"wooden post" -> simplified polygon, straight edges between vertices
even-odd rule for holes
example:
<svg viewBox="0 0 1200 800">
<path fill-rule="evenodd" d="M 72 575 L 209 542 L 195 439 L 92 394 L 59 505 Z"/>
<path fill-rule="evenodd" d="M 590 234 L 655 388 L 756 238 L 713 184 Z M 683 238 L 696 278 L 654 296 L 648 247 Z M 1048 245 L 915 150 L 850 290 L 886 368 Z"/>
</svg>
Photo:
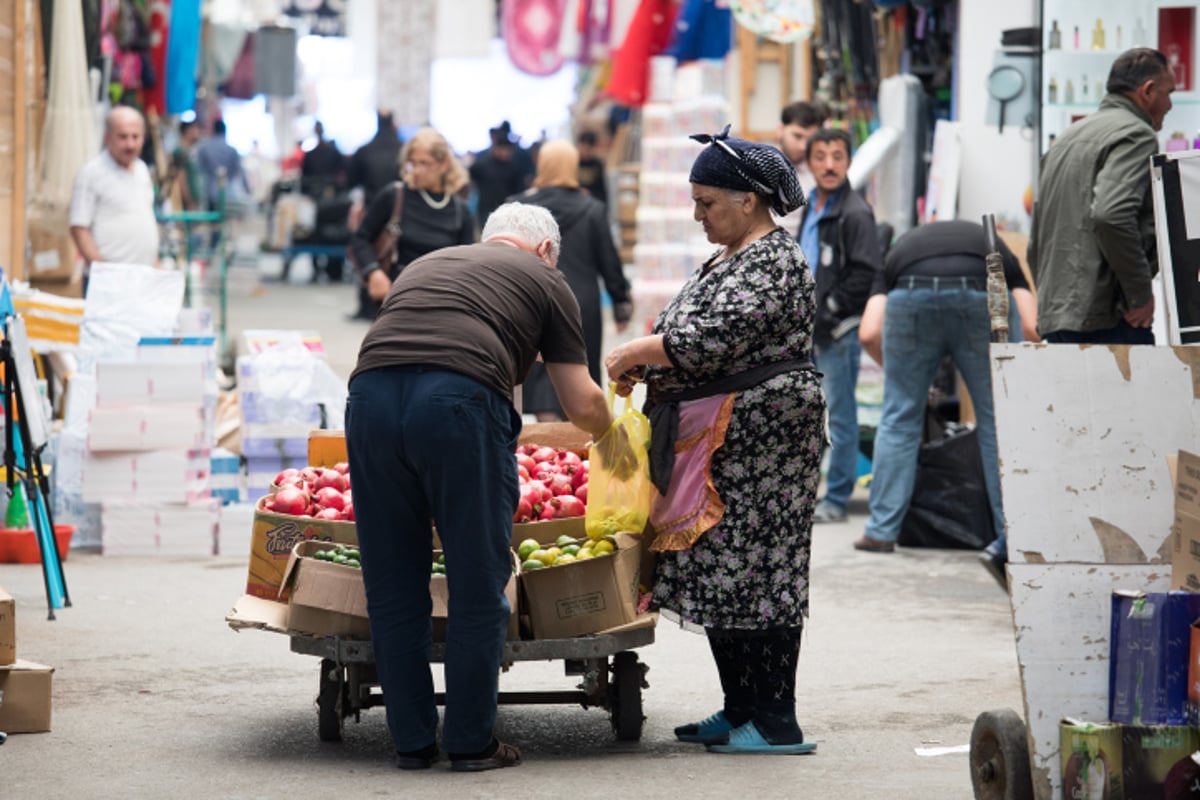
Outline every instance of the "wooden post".
<svg viewBox="0 0 1200 800">
<path fill-rule="evenodd" d="M 27 158 L 28 86 L 29 66 L 27 54 L 28 24 L 27 15 L 29 0 L 15 0 L 13 14 L 14 50 L 13 66 L 14 94 L 13 137 L 12 157 L 13 161 L 12 184 L 11 233 L 10 246 L 5 265 L 9 279 L 21 279 L 25 278 L 26 222 L 25 214 L 28 173 Z"/>
</svg>

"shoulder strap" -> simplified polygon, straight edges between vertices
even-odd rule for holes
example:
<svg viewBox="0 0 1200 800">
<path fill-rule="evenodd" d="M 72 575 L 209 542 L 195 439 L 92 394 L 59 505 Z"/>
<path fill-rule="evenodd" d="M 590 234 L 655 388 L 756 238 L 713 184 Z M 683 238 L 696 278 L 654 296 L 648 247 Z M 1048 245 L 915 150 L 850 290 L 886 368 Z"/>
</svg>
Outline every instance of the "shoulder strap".
<svg viewBox="0 0 1200 800">
<path fill-rule="evenodd" d="M 404 188 L 405 184 L 401 181 L 395 181 L 393 184 L 395 190 L 393 211 L 389 220 L 388 225 L 393 228 L 399 224 L 402 214 L 404 198 Z"/>
</svg>

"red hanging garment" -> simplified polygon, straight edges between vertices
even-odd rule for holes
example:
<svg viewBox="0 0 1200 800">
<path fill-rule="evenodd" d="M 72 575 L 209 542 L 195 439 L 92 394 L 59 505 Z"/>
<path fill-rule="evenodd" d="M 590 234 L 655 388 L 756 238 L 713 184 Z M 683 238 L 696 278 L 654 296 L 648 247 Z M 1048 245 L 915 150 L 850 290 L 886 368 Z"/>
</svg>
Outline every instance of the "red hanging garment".
<svg viewBox="0 0 1200 800">
<path fill-rule="evenodd" d="M 614 56 L 612 73 L 606 90 L 608 94 L 621 104 L 638 108 L 646 102 L 649 86 L 649 62 L 651 57 L 662 53 L 670 42 L 679 5 L 675 0 L 642 0 L 629 25 L 623 41 Z"/>
</svg>

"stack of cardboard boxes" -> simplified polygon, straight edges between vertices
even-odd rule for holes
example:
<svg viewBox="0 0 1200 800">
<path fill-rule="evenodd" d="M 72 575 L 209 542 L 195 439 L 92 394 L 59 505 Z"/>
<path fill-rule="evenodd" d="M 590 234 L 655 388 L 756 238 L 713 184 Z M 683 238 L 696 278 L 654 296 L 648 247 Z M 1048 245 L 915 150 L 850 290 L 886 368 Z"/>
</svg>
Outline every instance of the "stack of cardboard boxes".
<svg viewBox="0 0 1200 800">
<path fill-rule="evenodd" d="M 46 732 L 51 729 L 51 701 L 52 667 L 17 659 L 15 608 L 15 600 L 0 587 L 0 733 L 23 733 Z"/>
<path fill-rule="evenodd" d="M 83 463 L 82 494 L 84 502 L 101 504 L 101 551 L 107 555 L 210 555 L 216 552 L 220 502 L 211 497 L 209 475 L 210 455 L 215 443 L 216 375 L 213 336 L 140 340 L 135 362 L 100 361 L 96 365 L 96 403 L 89 413 L 86 456 Z"/>
<path fill-rule="evenodd" d="M 227 619 L 233 627 L 257 627 L 308 635 L 367 638 L 366 608 L 359 569 L 317 560 L 312 556 L 318 550 L 356 542 L 354 523 L 299 518 L 267 512 L 261 508 L 256 512 L 246 594 Z M 523 573 L 514 552 L 514 574 L 507 591 L 514 613 L 509 632 L 509 639 L 558 639 L 590 634 L 640 621 L 637 608 L 641 554 L 640 536 L 617 533 L 615 551 L 608 555 Z M 512 525 L 512 547 L 529 538 L 551 545 L 562 535 L 586 539 L 583 517 Z M 586 452 L 587 434 L 566 424 L 527 424 L 519 441 Z M 346 459 L 344 437 L 324 430 L 313 435 L 308 460 L 315 466 L 328 466 Z M 444 636 L 444 624 L 449 610 L 445 577 L 430 575 L 435 633 Z"/>
<path fill-rule="evenodd" d="M 1175 521 L 1172 532 L 1172 592 L 1114 591 L 1111 598 L 1108 720 L 1096 723 L 1067 717 L 1060 722 L 1060 754 L 1064 798 L 1103 797 L 1108 800 L 1200 796 L 1200 674 L 1200 456 L 1180 450 L 1173 471 L 1175 475 Z"/>
</svg>

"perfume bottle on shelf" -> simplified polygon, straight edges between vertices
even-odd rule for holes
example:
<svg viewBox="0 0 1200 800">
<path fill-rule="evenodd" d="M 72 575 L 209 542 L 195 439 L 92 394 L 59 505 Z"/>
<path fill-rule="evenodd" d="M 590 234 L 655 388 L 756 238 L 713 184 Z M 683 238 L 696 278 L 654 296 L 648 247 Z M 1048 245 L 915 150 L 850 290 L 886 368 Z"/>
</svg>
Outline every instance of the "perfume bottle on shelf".
<svg viewBox="0 0 1200 800">
<path fill-rule="evenodd" d="M 1056 138 L 1056 134 L 1050 133 L 1048 137 L 1048 146 L 1052 146 L 1055 142 Z"/>
<path fill-rule="evenodd" d="M 1119 23 L 1116 27 L 1116 49 L 1119 53 L 1122 51 L 1122 27 Z"/>
<path fill-rule="evenodd" d="M 1081 83 L 1081 92 L 1082 102 L 1087 103 L 1089 94 L 1089 83 L 1086 74 L 1082 76 Z"/>
<path fill-rule="evenodd" d="M 1196 137 L 1193 142 L 1193 149 L 1200 150 L 1200 131 L 1198 131 Z"/>
<path fill-rule="evenodd" d="M 1105 32 L 1100 18 L 1097 18 L 1095 27 L 1092 33 L 1092 44 L 1091 46 L 1093 50 L 1105 50 Z"/>
<path fill-rule="evenodd" d="M 1185 134 L 1181 131 L 1175 131 L 1167 141 L 1165 145 L 1165 152 L 1172 152 L 1185 151 L 1189 149 L 1188 145 L 1188 141 Z"/>
<path fill-rule="evenodd" d="M 1052 75 L 1048 85 L 1048 104 L 1056 104 L 1058 100 L 1058 88 L 1056 80 Z"/>
<path fill-rule="evenodd" d="M 1079 50 L 1079 27 L 1074 25 L 1073 40 L 1073 45 L 1075 50 Z"/>
<path fill-rule="evenodd" d="M 1061 49 L 1061 32 L 1058 25 L 1058 21 L 1056 19 L 1052 21 L 1052 27 L 1049 36 L 1048 50 Z"/>
<path fill-rule="evenodd" d="M 1069 78 L 1065 84 L 1064 97 L 1064 103 L 1069 104 L 1074 104 L 1074 90 L 1072 82 Z"/>
<path fill-rule="evenodd" d="M 1134 28 L 1132 32 L 1132 36 L 1131 47 L 1137 47 L 1144 46 L 1146 41 L 1146 32 L 1140 17 L 1138 17 Z"/>
</svg>

